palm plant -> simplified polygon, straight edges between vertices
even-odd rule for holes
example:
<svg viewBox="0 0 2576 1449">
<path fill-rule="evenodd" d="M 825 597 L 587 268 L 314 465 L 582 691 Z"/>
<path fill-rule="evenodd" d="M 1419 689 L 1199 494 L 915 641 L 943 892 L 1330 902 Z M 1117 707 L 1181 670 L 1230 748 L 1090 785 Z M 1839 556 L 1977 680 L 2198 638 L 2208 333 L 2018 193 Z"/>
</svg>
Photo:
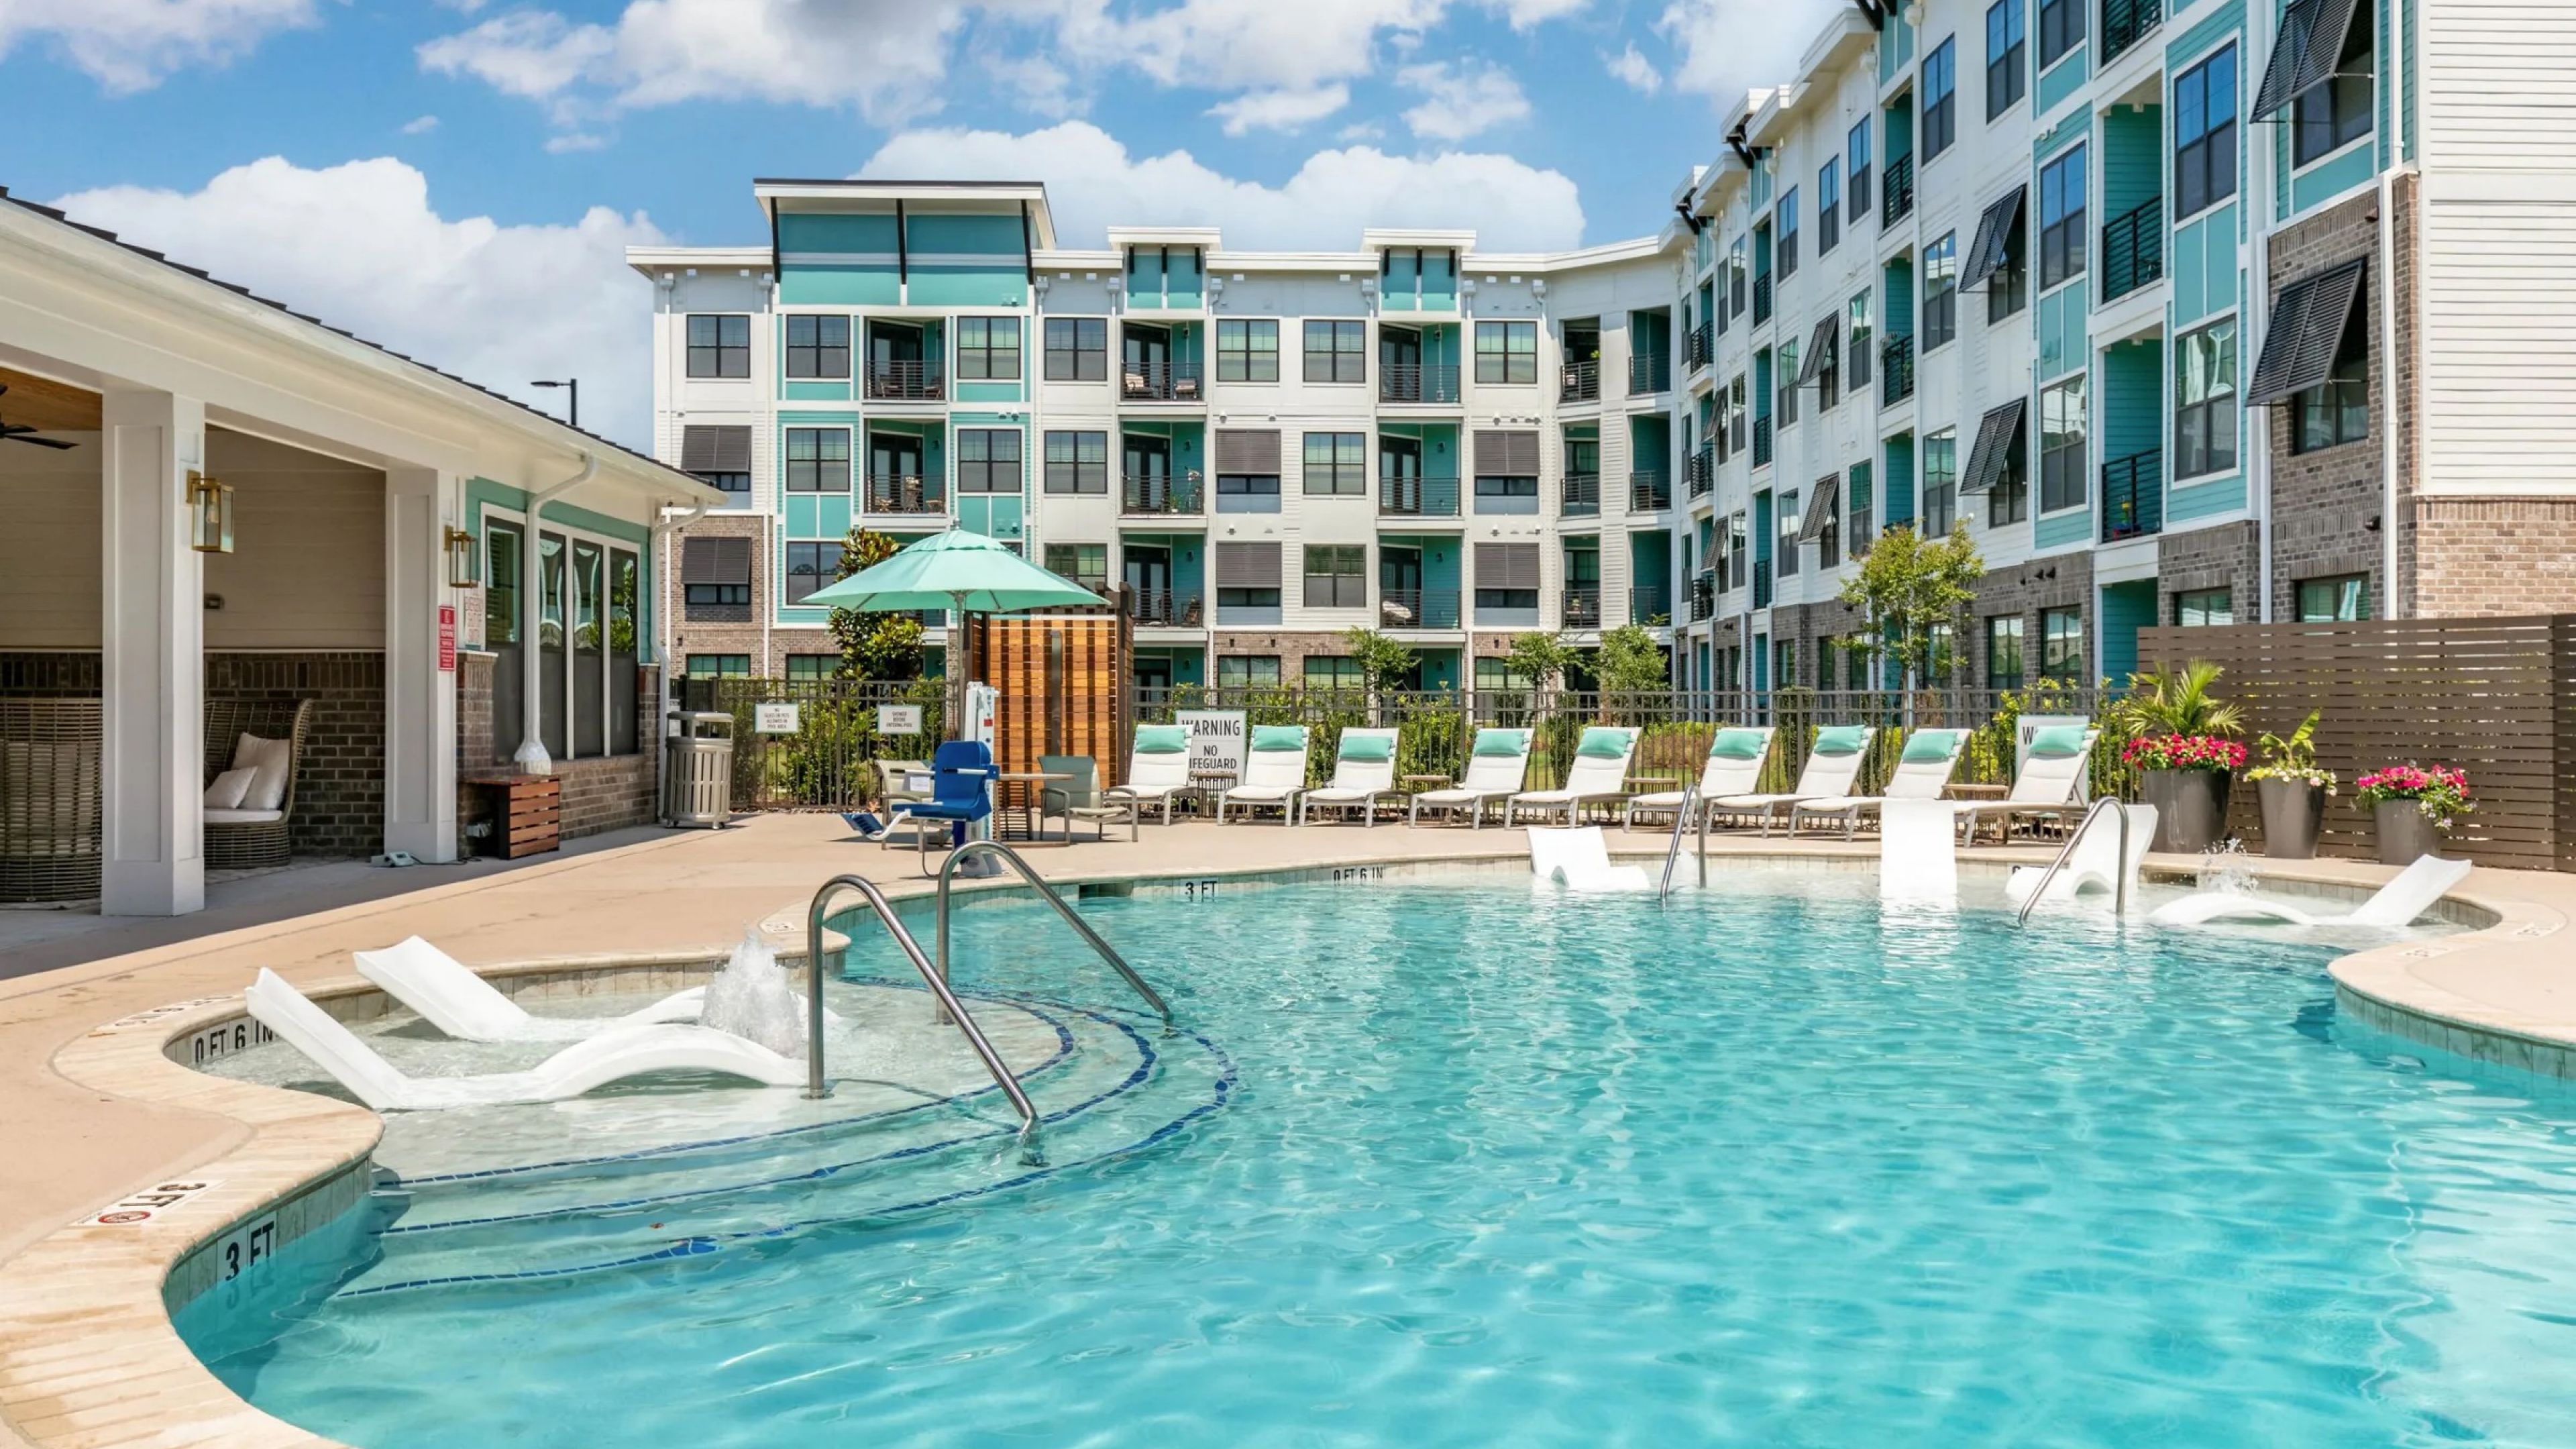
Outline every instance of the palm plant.
<svg viewBox="0 0 2576 1449">
<path fill-rule="evenodd" d="M 2130 693 L 2117 708 L 2117 718 L 2134 733 L 2185 736 L 2231 736 L 2242 732 L 2242 708 L 2213 696 L 2212 688 L 2224 671 L 2209 661 L 2190 661 L 2178 672 L 2161 669 L 2132 674 Z"/>
</svg>

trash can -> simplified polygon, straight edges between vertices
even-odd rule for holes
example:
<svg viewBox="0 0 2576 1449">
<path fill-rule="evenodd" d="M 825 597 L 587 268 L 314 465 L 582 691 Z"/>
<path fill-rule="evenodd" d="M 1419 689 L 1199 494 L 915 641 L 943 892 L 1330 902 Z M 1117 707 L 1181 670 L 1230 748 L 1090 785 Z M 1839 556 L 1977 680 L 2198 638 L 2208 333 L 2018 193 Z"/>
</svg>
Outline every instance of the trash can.
<svg viewBox="0 0 2576 1449">
<path fill-rule="evenodd" d="M 663 776 L 663 824 L 673 827 L 694 826 L 722 829 L 729 818 L 734 717 L 727 712 L 674 710 L 667 717 L 675 726 L 667 736 Z"/>
</svg>

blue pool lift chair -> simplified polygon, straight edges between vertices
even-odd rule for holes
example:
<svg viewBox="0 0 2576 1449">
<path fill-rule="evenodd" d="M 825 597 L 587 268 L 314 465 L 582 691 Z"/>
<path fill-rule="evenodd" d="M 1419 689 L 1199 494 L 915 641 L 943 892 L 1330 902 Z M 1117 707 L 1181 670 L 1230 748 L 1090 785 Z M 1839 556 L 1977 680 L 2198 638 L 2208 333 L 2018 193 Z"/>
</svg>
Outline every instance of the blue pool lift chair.
<svg viewBox="0 0 2576 1449">
<path fill-rule="evenodd" d="M 932 832 L 925 827 L 927 822 L 950 822 L 953 843 L 962 843 L 965 826 L 988 817 L 992 811 L 991 784 L 996 772 L 990 747 L 978 741 L 952 741 L 941 744 L 934 754 L 931 799 L 909 803 L 905 811 L 916 824 L 917 854 L 925 857 Z"/>
</svg>

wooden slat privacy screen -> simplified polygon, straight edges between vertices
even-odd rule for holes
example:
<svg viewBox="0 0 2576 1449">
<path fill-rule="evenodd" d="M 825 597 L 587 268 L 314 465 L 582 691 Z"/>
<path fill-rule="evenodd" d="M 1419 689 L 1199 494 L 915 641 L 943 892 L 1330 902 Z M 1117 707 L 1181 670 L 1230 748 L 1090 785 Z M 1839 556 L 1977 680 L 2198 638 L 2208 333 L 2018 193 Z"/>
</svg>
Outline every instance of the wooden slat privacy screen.
<svg viewBox="0 0 2576 1449">
<path fill-rule="evenodd" d="M 1123 610 L 1109 615 L 980 616 L 976 658 L 981 678 L 997 690 L 995 724 L 997 764 L 1006 772 L 1036 771 L 1042 755 L 1089 755 L 1093 760 L 1100 789 L 1123 782 L 1129 669 L 1127 624 Z"/>
<path fill-rule="evenodd" d="M 2248 747 L 2260 731 L 2288 735 L 2311 709 L 2322 712 L 2315 741 L 2319 764 L 2339 776 L 2339 792 L 2327 805 L 2321 854 L 2366 857 L 2376 851 L 2373 821 L 2354 798 L 2359 776 L 2393 764 L 2442 765 L 2466 770 L 2477 810 L 2456 824 L 2442 850 L 2495 867 L 2576 870 L 2576 615 L 2144 629 L 2138 636 L 2142 669 L 2206 660 L 2224 668 L 2214 693 L 2243 706 Z M 2262 841 L 2257 787 L 2238 781 L 2230 826 L 2256 851 Z"/>
</svg>

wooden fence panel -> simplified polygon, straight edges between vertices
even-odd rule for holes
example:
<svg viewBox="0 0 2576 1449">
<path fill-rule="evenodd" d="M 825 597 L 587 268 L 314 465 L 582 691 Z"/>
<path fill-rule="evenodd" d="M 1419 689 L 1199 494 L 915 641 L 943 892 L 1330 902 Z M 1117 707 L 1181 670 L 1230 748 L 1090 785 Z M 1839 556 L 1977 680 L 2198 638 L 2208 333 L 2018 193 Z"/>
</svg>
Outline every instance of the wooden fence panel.
<svg viewBox="0 0 2576 1449">
<path fill-rule="evenodd" d="M 982 617 L 976 656 L 983 680 L 996 689 L 997 764 L 1006 772 L 1035 771 L 1042 755 L 1089 755 L 1096 763 L 1096 779 L 1103 789 L 1117 782 L 1125 763 L 1125 714 L 1129 692 L 1125 623 L 1117 615 L 1037 615 Z"/>
</svg>

